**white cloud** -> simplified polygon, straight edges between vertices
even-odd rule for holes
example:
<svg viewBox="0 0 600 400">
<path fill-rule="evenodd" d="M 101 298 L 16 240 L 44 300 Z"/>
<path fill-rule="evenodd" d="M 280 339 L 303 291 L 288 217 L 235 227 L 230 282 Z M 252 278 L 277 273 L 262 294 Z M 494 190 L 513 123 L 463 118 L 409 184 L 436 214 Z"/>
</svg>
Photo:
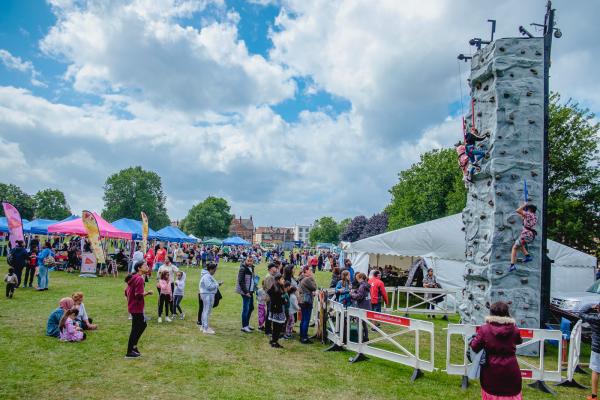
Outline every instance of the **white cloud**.
<svg viewBox="0 0 600 400">
<path fill-rule="evenodd" d="M 68 2 L 54 2 L 54 9 L 59 19 L 39 45 L 44 53 L 64 60 L 70 64 L 65 79 L 72 80 L 75 90 L 101 95 L 119 93 L 129 102 L 148 102 L 157 108 L 194 114 L 210 111 L 220 113 L 242 110 L 248 106 L 277 103 L 294 95 L 295 85 L 287 69 L 260 56 L 249 54 L 244 42 L 239 40 L 236 24 L 239 18 L 236 13 L 226 13 L 223 20 L 211 22 L 199 28 L 180 25 L 176 18 L 183 17 L 191 18 L 207 6 L 208 1 L 154 0 L 138 0 L 129 4 L 109 1 L 86 2 L 87 8 Z"/>
<path fill-rule="evenodd" d="M 19 57 L 14 56 L 8 51 L 4 49 L 0 49 L 0 60 L 4 65 L 8 69 L 15 70 L 29 75 L 31 84 L 35 86 L 42 87 L 46 87 L 46 84 L 45 84 L 39 80 L 40 74 L 36 70 L 31 62 L 32 61 L 24 61 Z"/>
</svg>

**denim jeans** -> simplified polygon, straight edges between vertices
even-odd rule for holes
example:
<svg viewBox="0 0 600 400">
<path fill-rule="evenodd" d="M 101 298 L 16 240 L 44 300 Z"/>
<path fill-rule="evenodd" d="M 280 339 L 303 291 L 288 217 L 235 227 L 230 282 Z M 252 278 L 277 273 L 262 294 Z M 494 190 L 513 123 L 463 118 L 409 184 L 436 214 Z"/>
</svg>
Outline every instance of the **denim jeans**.
<svg viewBox="0 0 600 400">
<path fill-rule="evenodd" d="M 40 289 L 44 289 L 48 288 L 49 279 L 48 274 L 48 268 L 45 266 L 39 266 L 38 269 L 38 288 Z"/>
<path fill-rule="evenodd" d="M 312 304 L 308 303 L 302 303 L 301 306 L 300 304 L 301 308 L 302 317 L 300 325 L 300 338 L 303 339 L 307 339 L 308 337 L 308 329 L 309 327 L 312 310 Z"/>
<path fill-rule="evenodd" d="M 253 297 L 252 293 L 249 297 L 247 296 L 242 295 L 242 312 L 241 316 L 242 322 L 242 327 L 246 327 L 249 326 L 252 313 L 254 309 L 253 301 Z"/>
</svg>

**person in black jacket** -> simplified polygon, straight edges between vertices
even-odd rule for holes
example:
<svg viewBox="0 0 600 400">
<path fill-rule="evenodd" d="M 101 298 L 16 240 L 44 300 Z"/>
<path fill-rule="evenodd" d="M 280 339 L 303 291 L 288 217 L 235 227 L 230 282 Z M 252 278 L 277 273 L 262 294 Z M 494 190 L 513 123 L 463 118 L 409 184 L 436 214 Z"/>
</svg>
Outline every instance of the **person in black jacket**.
<svg viewBox="0 0 600 400">
<path fill-rule="evenodd" d="M 268 319 L 272 322 L 272 334 L 270 343 L 273 348 L 284 348 L 278 342 L 284 327 L 284 323 L 286 322 L 285 307 L 284 296 L 283 298 L 285 281 L 282 274 L 276 273 L 274 277 L 274 283 L 267 292 L 270 299 L 270 306 L 268 315 Z"/>
<path fill-rule="evenodd" d="M 600 372 L 600 304 L 597 304 L 586 309 L 581 316 L 583 321 L 588 323 L 590 325 L 592 332 L 592 345 L 589 368 L 592 370 L 592 394 L 586 398 L 589 399 L 596 399 L 598 392 L 598 379 Z"/>
<path fill-rule="evenodd" d="M 254 259 L 249 255 L 240 266 L 237 278 L 236 288 L 236 292 L 242 296 L 242 313 L 241 317 L 242 321 L 242 326 L 241 331 L 247 333 L 253 332 L 254 328 L 250 326 L 250 321 L 251 315 L 254 309 L 253 300 L 253 294 L 255 290 L 254 273 Z"/>
<path fill-rule="evenodd" d="M 14 269 L 15 274 L 18 282 L 17 287 L 21 284 L 22 270 L 25 268 L 29 261 L 29 255 L 27 251 L 24 246 L 24 242 L 17 239 L 15 248 L 11 249 L 11 265 Z"/>
</svg>

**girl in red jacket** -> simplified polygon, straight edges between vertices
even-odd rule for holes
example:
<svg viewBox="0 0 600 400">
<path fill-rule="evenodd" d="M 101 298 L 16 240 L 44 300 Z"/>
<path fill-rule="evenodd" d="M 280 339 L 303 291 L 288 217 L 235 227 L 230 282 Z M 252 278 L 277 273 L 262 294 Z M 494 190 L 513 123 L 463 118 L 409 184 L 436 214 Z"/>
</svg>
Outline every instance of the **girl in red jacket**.
<svg viewBox="0 0 600 400">
<path fill-rule="evenodd" d="M 476 337 L 472 340 L 470 346 L 476 353 L 483 349 L 486 353 L 486 364 L 481 366 L 480 377 L 482 392 L 482 400 L 522 400 L 521 389 L 522 385 L 521 374 L 516 355 L 516 346 L 523 342 L 514 319 L 510 318 L 508 305 L 500 301 L 490 305 L 490 315 L 486 319 L 486 323 L 478 328 Z"/>
</svg>

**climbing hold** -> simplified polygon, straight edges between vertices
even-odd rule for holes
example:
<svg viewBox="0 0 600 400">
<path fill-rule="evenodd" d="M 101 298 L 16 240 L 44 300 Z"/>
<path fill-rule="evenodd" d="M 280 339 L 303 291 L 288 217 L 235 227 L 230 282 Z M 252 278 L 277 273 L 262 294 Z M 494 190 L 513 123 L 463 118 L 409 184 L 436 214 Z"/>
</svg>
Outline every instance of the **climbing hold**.
<svg viewBox="0 0 600 400">
<path fill-rule="evenodd" d="M 514 120 L 514 111 L 513 111 L 509 113 L 508 117 L 510 120 Z"/>
<path fill-rule="evenodd" d="M 472 193 L 472 197 L 476 199 L 478 198 L 477 194 L 476 193 Z"/>
<path fill-rule="evenodd" d="M 528 120 L 529 124 L 535 124 L 535 120 L 531 119 Z"/>
<path fill-rule="evenodd" d="M 502 137 L 503 136 L 499 135 L 498 134 L 497 139 L 502 139 Z"/>
<path fill-rule="evenodd" d="M 504 52 L 505 50 L 505 48 L 503 47 L 499 47 L 499 51 Z"/>
<path fill-rule="evenodd" d="M 480 217 L 481 221 L 482 220 L 486 219 L 486 215 L 485 214 L 481 214 Z"/>
<path fill-rule="evenodd" d="M 506 228 L 503 226 L 501 226 L 497 228 L 498 231 L 502 231 Z M 500 257 L 499 255 L 495 258 L 499 259 Z"/>
<path fill-rule="evenodd" d="M 518 179 L 519 177 L 519 176 L 515 174 L 511 174 L 511 178 L 514 180 Z"/>
<path fill-rule="evenodd" d="M 476 304 L 474 307 L 476 310 L 480 310 L 480 306 Z"/>
<path fill-rule="evenodd" d="M 496 259 L 500 259 L 502 257 L 500 255 L 496 255 Z M 499 229 L 504 227 L 501 227 L 497 229 L 499 230 L 503 230 L 504 229 Z"/>
<path fill-rule="evenodd" d="M 488 91 L 489 89 L 489 85 L 487 85 L 483 87 L 484 92 L 485 91 Z"/>
<path fill-rule="evenodd" d="M 464 227 L 462 227 L 461 230 L 464 231 L 467 229 Z"/>
<path fill-rule="evenodd" d="M 477 113 L 478 118 L 479 117 L 482 117 L 482 112 L 481 111 Z"/>
<path fill-rule="evenodd" d="M 536 50 L 535 55 L 539 56 L 543 54 L 538 50 Z"/>
<path fill-rule="evenodd" d="M 504 295 L 504 291 L 498 291 L 498 295 L 502 295 L 500 296 Z"/>
<path fill-rule="evenodd" d="M 522 153 L 523 151 L 523 154 L 528 154 L 528 150 L 527 149 L 523 149 Z"/>
<path fill-rule="evenodd" d="M 538 75 L 538 74 L 537 70 L 536 70 L 532 68 L 530 70 L 534 75 Z"/>
<path fill-rule="evenodd" d="M 501 155 L 505 155 L 506 153 L 506 151 L 502 150 L 498 153 Z"/>
<path fill-rule="evenodd" d="M 500 174 L 496 174 L 495 177 L 496 180 L 500 180 L 501 179 L 501 175 Z"/>
<path fill-rule="evenodd" d="M 472 301 L 474 298 L 474 297 L 471 293 L 468 297 L 468 299 Z"/>
<path fill-rule="evenodd" d="M 493 96 L 491 96 L 489 102 L 494 103 L 495 103 L 495 97 Z"/>
<path fill-rule="evenodd" d="M 527 284 L 528 282 L 528 278 L 522 278 L 521 281 L 522 284 Z"/>
<path fill-rule="evenodd" d="M 502 196 L 502 192 L 500 191 L 496 191 L 496 195 L 498 196 Z"/>
<path fill-rule="evenodd" d="M 486 286 L 482 284 L 481 284 L 477 286 L 479 287 L 478 288 L 483 291 L 485 290 Z"/>
<path fill-rule="evenodd" d="M 523 48 L 520 52 L 520 54 L 525 54 L 526 52 Z"/>
<path fill-rule="evenodd" d="M 494 202 L 491 200 L 489 200 L 488 203 L 492 208 L 494 206 Z"/>
<path fill-rule="evenodd" d="M 484 236 L 484 240 L 487 240 L 488 239 L 488 235 L 487 232 Z"/>
<path fill-rule="evenodd" d="M 512 78 L 514 78 L 514 73 L 510 73 L 509 76 Z"/>
<path fill-rule="evenodd" d="M 534 177 L 538 176 L 538 173 L 534 171 L 531 171 L 532 178 L 533 177 Z"/>
<path fill-rule="evenodd" d="M 481 83 L 479 82 L 477 82 L 476 87 L 477 90 L 480 90 L 481 88 Z"/>
<path fill-rule="evenodd" d="M 504 98 L 509 98 L 510 96 L 511 95 L 507 92 L 506 91 L 503 95 Z"/>
<path fill-rule="evenodd" d="M 531 97 L 533 93 L 532 91 L 528 91 L 526 94 L 527 97 Z"/>
<path fill-rule="evenodd" d="M 488 188 L 490 185 L 491 187 L 491 183 L 492 183 L 490 179 L 487 183 Z"/>
</svg>

